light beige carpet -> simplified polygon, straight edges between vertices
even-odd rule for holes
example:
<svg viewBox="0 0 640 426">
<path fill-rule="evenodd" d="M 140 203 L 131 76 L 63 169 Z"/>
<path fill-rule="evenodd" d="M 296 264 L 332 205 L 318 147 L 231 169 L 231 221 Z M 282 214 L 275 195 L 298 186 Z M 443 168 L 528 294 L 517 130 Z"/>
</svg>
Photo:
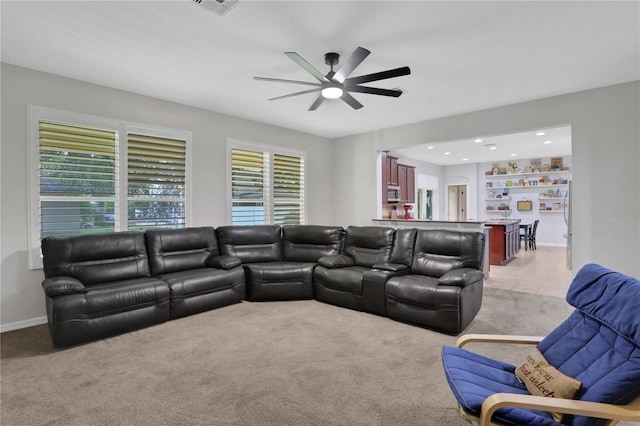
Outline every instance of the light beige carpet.
<svg viewBox="0 0 640 426">
<path fill-rule="evenodd" d="M 442 345 L 454 343 L 454 337 L 377 316 L 311 301 L 257 303 L 245 302 L 111 338 L 63 350 L 53 350 L 46 325 L 1 334 L 1 425 L 459 425 L 466 424 L 459 416 L 441 368 L 440 353 Z M 563 299 L 531 295 L 496 289 L 486 289 L 482 310 L 465 333 L 503 333 L 545 335 L 572 311 Z M 512 362 L 522 360 L 531 347 L 506 346 L 498 349 L 476 344 L 477 351 Z"/>
</svg>

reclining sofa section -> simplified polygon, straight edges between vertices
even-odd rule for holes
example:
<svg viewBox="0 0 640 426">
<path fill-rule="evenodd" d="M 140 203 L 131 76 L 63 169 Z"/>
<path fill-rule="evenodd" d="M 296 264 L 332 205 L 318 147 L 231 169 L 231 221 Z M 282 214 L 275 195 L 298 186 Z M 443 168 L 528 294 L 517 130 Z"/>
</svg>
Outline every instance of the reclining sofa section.
<svg viewBox="0 0 640 426">
<path fill-rule="evenodd" d="M 63 347 L 102 338 L 242 301 L 312 299 L 357 310 L 369 312 L 452 334 L 460 333 L 474 318 L 481 306 L 483 281 L 482 266 L 485 234 L 438 230 L 396 229 L 384 227 L 341 227 L 306 225 L 259 225 L 169 229 L 62 237 L 48 237 L 42 240 L 45 279 L 42 284 L 45 292 L 49 329 L 54 346 Z"/>
</svg>

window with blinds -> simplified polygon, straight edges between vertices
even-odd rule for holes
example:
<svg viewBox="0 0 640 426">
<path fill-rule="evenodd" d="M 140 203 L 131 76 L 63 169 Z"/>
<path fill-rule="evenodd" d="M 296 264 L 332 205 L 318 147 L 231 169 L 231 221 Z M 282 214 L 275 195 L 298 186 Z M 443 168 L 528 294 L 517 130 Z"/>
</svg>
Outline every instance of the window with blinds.
<svg viewBox="0 0 640 426">
<path fill-rule="evenodd" d="M 115 210 L 117 206 L 117 133 L 111 130 L 105 130 L 45 120 L 40 120 L 38 124 L 39 196 L 39 211 L 38 218 L 41 237 L 60 235 L 67 235 L 91 232 L 113 232 L 115 228 Z"/>
<path fill-rule="evenodd" d="M 165 138 L 128 133 L 127 156 L 128 190 L 127 194 L 128 230 L 140 230 L 154 228 L 180 228 L 185 226 L 186 165 L 186 140 Z"/>
<path fill-rule="evenodd" d="M 304 164 L 302 158 L 288 155 L 274 154 L 273 159 L 273 220 L 275 224 L 299 224 L 304 223 Z"/>
<path fill-rule="evenodd" d="M 183 228 L 189 223 L 189 197 L 191 132 L 161 128 L 29 105 L 29 134 L 28 157 L 29 183 L 29 226 L 29 268 L 34 269 L 42 266 L 40 239 L 50 236 L 62 236 L 155 228 Z"/>
<path fill-rule="evenodd" d="M 283 154 L 274 150 L 264 149 L 248 149 L 244 145 L 230 148 L 231 156 L 231 224 L 236 225 L 286 224 L 305 224 L 304 159 L 302 155 Z"/>
<path fill-rule="evenodd" d="M 269 204 L 269 154 L 262 152 L 239 149 L 231 149 L 231 185 L 232 201 L 231 212 L 233 225 L 257 225 L 269 223 L 268 209 L 264 208 Z"/>
</svg>

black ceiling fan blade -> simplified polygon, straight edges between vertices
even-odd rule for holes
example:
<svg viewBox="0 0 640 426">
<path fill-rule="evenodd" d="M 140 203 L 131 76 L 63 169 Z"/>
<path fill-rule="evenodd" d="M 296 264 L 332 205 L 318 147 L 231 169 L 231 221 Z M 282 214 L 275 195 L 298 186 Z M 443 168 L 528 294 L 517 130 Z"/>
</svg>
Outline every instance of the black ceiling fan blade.
<svg viewBox="0 0 640 426">
<path fill-rule="evenodd" d="M 347 92 L 345 91 L 341 97 L 341 99 L 351 106 L 353 108 L 357 110 L 363 107 L 363 105 Z"/>
<path fill-rule="evenodd" d="M 320 83 L 302 81 L 294 80 L 281 79 L 264 77 L 254 77 L 255 80 L 266 81 L 276 82 L 289 83 L 307 85 L 316 86 L 320 86 Z"/>
<path fill-rule="evenodd" d="M 317 92 L 323 89 L 319 87 L 315 89 L 312 89 L 293 93 L 268 99 L 269 100 L 275 100 L 287 98 L 296 96 L 309 93 L 316 92 Z"/>
<path fill-rule="evenodd" d="M 286 52 L 284 53 L 300 66 L 312 75 L 319 81 L 322 83 L 328 83 L 329 81 L 323 74 L 310 64 L 303 58 L 295 52 Z"/>
<path fill-rule="evenodd" d="M 399 97 L 403 92 L 398 89 L 386 89 L 378 88 L 363 86 L 359 86 L 347 86 L 346 89 L 351 92 L 355 92 L 371 94 L 386 96 L 395 97 Z"/>
<path fill-rule="evenodd" d="M 357 47 L 355 51 L 351 55 L 343 64 L 340 68 L 334 75 L 332 79 L 338 82 L 342 83 L 362 62 L 371 52 L 368 50 L 361 47 Z"/>
<path fill-rule="evenodd" d="M 308 111 L 313 111 L 317 109 L 324 101 L 325 98 L 321 95 L 319 95 L 317 99 L 314 102 L 309 108 Z"/>
<path fill-rule="evenodd" d="M 366 75 L 349 78 L 344 81 L 345 85 L 353 85 L 386 79 L 402 76 L 410 74 L 410 68 L 405 66 L 400 68 L 379 72 Z"/>
</svg>

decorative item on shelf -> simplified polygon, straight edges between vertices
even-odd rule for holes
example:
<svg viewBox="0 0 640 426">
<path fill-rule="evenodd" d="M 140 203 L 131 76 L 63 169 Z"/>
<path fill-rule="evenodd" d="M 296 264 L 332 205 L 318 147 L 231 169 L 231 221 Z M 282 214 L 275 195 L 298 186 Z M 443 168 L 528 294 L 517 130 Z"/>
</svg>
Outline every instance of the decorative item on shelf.
<svg viewBox="0 0 640 426">
<path fill-rule="evenodd" d="M 410 210 L 412 210 L 413 206 L 414 205 L 409 204 L 405 204 L 403 207 L 405 211 L 404 218 L 405 219 L 411 219 Z"/>
<path fill-rule="evenodd" d="M 533 173 L 533 168 L 531 167 L 526 167 L 525 166 L 524 173 Z"/>
<path fill-rule="evenodd" d="M 540 202 L 539 210 L 543 211 L 546 210 L 546 203 L 542 202 Z"/>
<path fill-rule="evenodd" d="M 522 211 L 531 211 L 532 209 L 532 201 L 530 200 L 528 200 L 524 199 L 526 200 L 521 200 L 517 202 L 517 210 Z"/>
</svg>

